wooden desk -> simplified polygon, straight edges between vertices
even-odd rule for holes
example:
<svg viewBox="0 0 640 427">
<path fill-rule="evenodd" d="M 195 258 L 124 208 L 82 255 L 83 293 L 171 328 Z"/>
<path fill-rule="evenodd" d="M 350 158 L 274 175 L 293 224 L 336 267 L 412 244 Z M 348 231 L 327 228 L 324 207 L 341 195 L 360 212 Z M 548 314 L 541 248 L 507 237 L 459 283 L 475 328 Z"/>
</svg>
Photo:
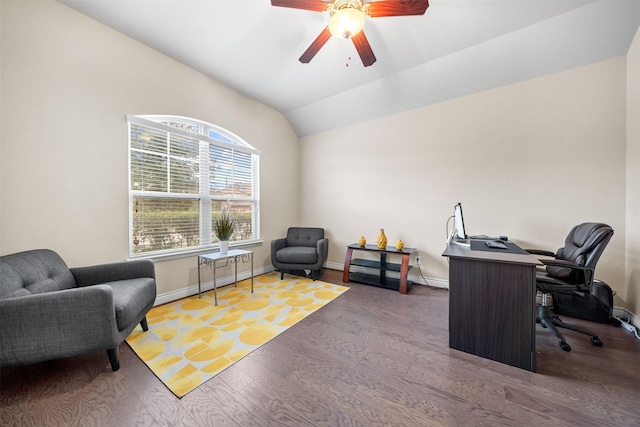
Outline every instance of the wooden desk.
<svg viewBox="0 0 640 427">
<path fill-rule="evenodd" d="M 475 250 L 451 243 L 442 254 L 449 259 L 449 347 L 486 358 L 535 372 L 536 368 L 535 339 L 536 315 L 536 284 L 535 280 L 536 266 L 541 265 L 540 261 L 530 255 L 494 252 Z"/>
<path fill-rule="evenodd" d="M 343 275 L 343 282 L 347 283 L 353 281 L 390 289 L 397 290 L 402 294 L 406 294 L 410 285 L 407 280 L 408 272 L 411 267 L 409 264 L 409 255 L 416 251 L 416 248 L 404 248 L 400 251 L 391 246 L 381 249 L 374 245 L 370 244 L 363 246 L 355 243 L 348 246 L 345 261 Z M 376 261 L 365 259 L 352 259 L 353 250 L 365 251 L 380 254 L 380 261 Z M 379 274 L 375 275 L 362 273 L 350 273 L 350 265 L 355 265 L 366 268 L 379 270 Z M 387 255 L 394 255 L 401 255 L 401 264 L 387 262 Z M 387 271 L 393 271 L 401 273 L 399 279 L 387 277 Z"/>
</svg>

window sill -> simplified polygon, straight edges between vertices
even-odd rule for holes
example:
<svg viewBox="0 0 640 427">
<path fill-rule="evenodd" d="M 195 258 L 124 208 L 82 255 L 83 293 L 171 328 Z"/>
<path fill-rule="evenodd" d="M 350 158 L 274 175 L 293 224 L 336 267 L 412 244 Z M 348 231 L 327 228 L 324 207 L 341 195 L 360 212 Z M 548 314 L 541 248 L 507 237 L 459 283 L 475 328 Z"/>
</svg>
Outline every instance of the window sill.
<svg viewBox="0 0 640 427">
<path fill-rule="evenodd" d="M 186 250 L 182 251 L 171 251 L 170 253 L 156 254 L 143 254 L 131 256 L 126 261 L 143 260 L 150 260 L 159 262 L 195 256 L 206 253 L 219 252 L 219 245 L 211 245 L 211 247 Z M 262 246 L 264 242 L 261 240 L 254 240 L 256 241 L 251 241 L 239 243 L 229 243 L 229 249 L 242 249 L 251 247 Z"/>
</svg>

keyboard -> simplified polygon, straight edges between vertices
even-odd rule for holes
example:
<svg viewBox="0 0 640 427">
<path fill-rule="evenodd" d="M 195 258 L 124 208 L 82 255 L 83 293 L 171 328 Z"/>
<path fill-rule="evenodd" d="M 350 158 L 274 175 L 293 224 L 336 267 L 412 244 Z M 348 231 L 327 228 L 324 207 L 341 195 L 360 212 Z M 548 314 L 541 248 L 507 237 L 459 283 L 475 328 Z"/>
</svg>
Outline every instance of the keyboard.
<svg viewBox="0 0 640 427">
<path fill-rule="evenodd" d="M 490 241 L 490 240 L 485 242 L 488 247 L 496 249 L 507 249 L 507 247 L 503 242 L 499 241 Z"/>
</svg>

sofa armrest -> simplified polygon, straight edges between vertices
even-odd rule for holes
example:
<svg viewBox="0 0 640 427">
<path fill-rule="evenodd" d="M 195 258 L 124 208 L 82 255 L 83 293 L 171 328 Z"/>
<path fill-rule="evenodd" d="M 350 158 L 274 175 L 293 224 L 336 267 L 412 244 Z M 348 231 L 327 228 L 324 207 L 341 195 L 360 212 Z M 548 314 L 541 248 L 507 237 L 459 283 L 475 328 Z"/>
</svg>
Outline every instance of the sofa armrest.
<svg viewBox="0 0 640 427">
<path fill-rule="evenodd" d="M 328 238 L 324 238 L 317 241 L 317 249 L 319 256 L 319 261 L 320 259 L 323 263 L 327 258 L 328 254 Z"/>
<path fill-rule="evenodd" d="M 287 238 L 281 238 L 279 239 L 275 239 L 271 241 L 271 254 L 272 264 L 274 264 L 275 259 L 275 255 L 277 251 L 285 247 L 286 247 Z"/>
<path fill-rule="evenodd" d="M 6 299 L 0 299 L 0 361 L 7 365 L 36 363 L 42 361 L 78 354 L 87 351 L 110 348 L 117 345 L 118 334 L 112 290 L 108 285 L 97 285 L 85 288 L 77 288 Z"/>
<path fill-rule="evenodd" d="M 135 261 L 111 263 L 84 267 L 70 268 L 78 287 L 131 279 L 148 277 L 155 279 L 155 266 L 153 262 L 149 260 L 135 260 Z"/>
<path fill-rule="evenodd" d="M 287 238 L 279 238 L 279 239 L 275 239 L 271 241 L 271 247 L 272 251 L 276 251 L 285 247 L 286 247 Z"/>
</svg>

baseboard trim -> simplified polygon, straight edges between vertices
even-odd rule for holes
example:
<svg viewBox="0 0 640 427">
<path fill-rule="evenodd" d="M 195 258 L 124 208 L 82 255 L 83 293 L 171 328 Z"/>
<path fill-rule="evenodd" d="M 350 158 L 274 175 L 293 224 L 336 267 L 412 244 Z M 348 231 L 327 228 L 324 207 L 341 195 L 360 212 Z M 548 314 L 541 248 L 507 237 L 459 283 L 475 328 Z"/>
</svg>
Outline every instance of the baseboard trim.
<svg viewBox="0 0 640 427">
<path fill-rule="evenodd" d="M 198 284 L 157 295 L 154 306 L 165 304 L 180 299 L 198 294 Z M 445 289 L 449 289 L 448 280 L 432 278 L 425 278 L 421 275 L 408 274 L 408 280 L 416 284 Z M 612 315 L 629 319 L 631 324 L 636 326 L 640 325 L 640 318 L 635 314 L 623 307 L 615 306 Z M 217 288 L 229 285 L 234 283 L 234 276 L 230 275 L 221 278 L 217 278 Z M 254 268 L 254 276 L 267 273 L 276 270 L 272 265 Z M 340 271 L 344 271 L 344 265 L 339 263 L 327 262 L 322 267 Z M 213 281 L 202 282 L 202 292 L 213 290 Z M 238 280 L 243 280 L 250 277 L 250 271 L 238 272 Z M 352 266 L 349 271 L 358 272 L 367 272 L 367 269 L 359 266 Z M 390 277 L 399 277 L 399 273 L 389 272 Z"/>
<path fill-rule="evenodd" d="M 197 284 L 186 287 L 157 295 L 154 306 L 165 304 L 177 300 L 198 294 L 198 285 Z M 223 277 L 216 277 L 216 284 L 218 289 L 220 288 L 234 283 L 234 275 L 231 275 Z M 276 269 L 270 265 L 265 267 L 254 268 L 254 276 L 256 276 L 270 272 Z M 213 290 L 213 281 L 209 280 L 201 284 L 202 292 Z M 238 272 L 238 281 L 250 278 L 251 276 L 250 271 L 245 271 L 241 272 Z"/>
<path fill-rule="evenodd" d="M 425 278 L 419 275 L 408 274 L 407 279 L 411 282 L 417 284 L 440 288 L 448 289 L 448 281 L 440 279 L 430 278 Z M 323 267 L 340 271 L 344 271 L 344 266 L 343 264 L 327 262 Z M 351 266 L 350 269 L 351 272 L 366 273 L 371 271 L 364 267 L 355 266 Z M 399 278 L 399 273 L 395 272 L 388 272 L 388 277 Z"/>
<path fill-rule="evenodd" d="M 639 324 L 640 326 L 640 318 L 636 315 L 625 308 L 615 306 L 613 310 L 613 316 L 618 317 L 625 319 L 629 319 L 629 323 L 633 325 L 638 329 L 640 329 Z"/>
<path fill-rule="evenodd" d="M 421 275 L 416 275 L 408 274 L 408 280 L 416 284 L 424 285 L 439 288 L 448 289 L 449 287 L 448 281 L 443 279 L 429 278 L 425 278 Z M 635 325 L 636 327 L 640 329 L 640 318 L 635 314 L 625 308 L 617 306 L 613 308 L 613 315 L 629 319 L 631 324 Z M 344 271 L 344 265 L 337 263 L 331 263 L 327 262 L 324 267 L 336 270 Z M 355 266 L 351 266 L 350 271 L 357 272 L 367 272 L 366 268 Z M 389 277 L 399 277 L 399 273 L 389 272 Z"/>
</svg>

